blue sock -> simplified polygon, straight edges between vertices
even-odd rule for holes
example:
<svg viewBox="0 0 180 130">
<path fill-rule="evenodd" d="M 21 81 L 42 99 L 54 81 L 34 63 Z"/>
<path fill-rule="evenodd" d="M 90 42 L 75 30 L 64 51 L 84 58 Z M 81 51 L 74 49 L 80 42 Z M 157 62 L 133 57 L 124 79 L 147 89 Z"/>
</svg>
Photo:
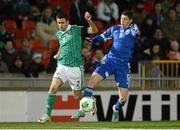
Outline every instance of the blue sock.
<svg viewBox="0 0 180 130">
<path fill-rule="evenodd" d="M 115 109 L 117 110 L 121 110 L 120 109 L 122 106 L 122 104 L 120 100 L 118 100 L 115 105 Z"/>
<path fill-rule="evenodd" d="M 84 94 L 83 97 L 91 97 L 93 93 L 93 88 L 91 88 L 87 86 L 84 90 Z"/>
</svg>

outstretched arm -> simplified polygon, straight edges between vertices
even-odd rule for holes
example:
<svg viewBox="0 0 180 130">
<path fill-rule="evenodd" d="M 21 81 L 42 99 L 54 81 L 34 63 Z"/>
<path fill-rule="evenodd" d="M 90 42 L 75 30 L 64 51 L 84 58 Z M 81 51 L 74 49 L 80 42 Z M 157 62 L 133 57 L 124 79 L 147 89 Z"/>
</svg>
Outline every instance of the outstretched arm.
<svg viewBox="0 0 180 130">
<path fill-rule="evenodd" d="M 95 45 L 97 45 L 102 42 L 108 40 L 106 39 L 111 39 L 112 38 L 113 28 L 114 27 L 111 27 L 109 28 L 104 32 L 103 33 L 92 38 L 92 43 Z"/>
<path fill-rule="evenodd" d="M 98 31 L 98 30 L 96 26 L 91 19 L 91 16 L 89 12 L 85 12 L 85 19 L 88 21 L 89 25 L 88 30 L 88 34 L 91 34 L 99 32 Z"/>
<path fill-rule="evenodd" d="M 92 38 L 92 44 L 96 45 L 101 42 L 104 41 L 104 37 L 103 39 L 102 35 L 99 35 Z"/>
</svg>

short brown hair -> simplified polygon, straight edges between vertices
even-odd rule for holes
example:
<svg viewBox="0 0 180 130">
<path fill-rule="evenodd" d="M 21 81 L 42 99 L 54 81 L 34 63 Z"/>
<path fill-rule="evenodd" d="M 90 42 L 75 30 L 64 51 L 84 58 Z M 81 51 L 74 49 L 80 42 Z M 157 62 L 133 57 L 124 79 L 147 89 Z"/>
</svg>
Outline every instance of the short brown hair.
<svg viewBox="0 0 180 130">
<path fill-rule="evenodd" d="M 69 19 L 68 15 L 62 12 L 58 14 L 57 13 L 56 18 L 63 19 L 61 18 L 65 18 L 66 20 L 70 20 Z"/>
<path fill-rule="evenodd" d="M 134 17 L 134 15 L 132 11 L 130 10 L 126 10 L 124 11 L 123 11 L 121 15 L 125 15 L 128 16 L 129 19 L 133 19 Z"/>
</svg>

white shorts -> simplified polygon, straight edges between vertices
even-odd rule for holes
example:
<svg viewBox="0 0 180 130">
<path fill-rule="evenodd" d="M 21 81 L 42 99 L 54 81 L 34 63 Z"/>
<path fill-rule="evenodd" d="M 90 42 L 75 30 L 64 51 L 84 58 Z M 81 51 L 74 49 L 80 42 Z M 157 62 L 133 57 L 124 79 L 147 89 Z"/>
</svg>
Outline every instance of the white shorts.
<svg viewBox="0 0 180 130">
<path fill-rule="evenodd" d="M 61 64 L 58 64 L 58 65 L 55 72 L 53 76 L 53 78 L 57 78 L 61 80 L 62 80 L 63 84 L 64 83 L 67 81 L 72 89 L 75 90 L 81 90 L 83 84 L 84 78 L 84 70 L 83 66 L 81 67 L 68 67 Z"/>
</svg>

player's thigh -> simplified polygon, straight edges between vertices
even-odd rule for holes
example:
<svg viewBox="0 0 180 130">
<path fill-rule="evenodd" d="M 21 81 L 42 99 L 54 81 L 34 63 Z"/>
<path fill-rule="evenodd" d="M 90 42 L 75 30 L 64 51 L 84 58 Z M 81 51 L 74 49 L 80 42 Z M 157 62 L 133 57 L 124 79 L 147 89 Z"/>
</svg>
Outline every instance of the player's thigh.
<svg viewBox="0 0 180 130">
<path fill-rule="evenodd" d="M 130 78 L 130 68 L 129 63 L 125 63 L 127 64 L 123 64 L 117 67 L 115 73 L 114 72 L 115 80 L 116 82 L 118 87 L 124 88 L 128 89 L 129 88 Z"/>
<path fill-rule="evenodd" d="M 61 87 L 63 85 L 63 81 L 62 83 L 61 79 L 55 78 L 53 78 L 50 86 L 49 92 L 52 93 L 56 93 L 59 87 Z"/>
<path fill-rule="evenodd" d="M 105 79 L 111 75 L 113 74 L 113 66 L 112 62 L 104 57 L 101 62 L 100 64 L 95 70 L 90 78 L 90 80 L 88 82 L 87 86 L 93 87 L 94 88 L 101 80 Z"/>
<path fill-rule="evenodd" d="M 66 69 L 67 67 L 63 65 L 59 64 L 56 69 L 55 74 L 54 72 L 53 78 L 56 78 L 60 80 L 64 83 L 66 82 L 68 77 L 67 76 L 67 70 Z"/>
<path fill-rule="evenodd" d="M 128 89 L 126 88 L 122 88 L 118 87 L 118 89 L 119 99 L 125 102 L 127 101 L 128 93 Z"/>
<path fill-rule="evenodd" d="M 66 71 L 65 66 L 61 65 L 58 65 L 54 74 L 53 77 L 50 88 L 49 92 L 50 91 L 51 92 L 56 92 L 60 86 L 61 87 L 67 80 Z"/>
<path fill-rule="evenodd" d="M 67 78 L 67 80 L 72 90 L 81 90 L 83 85 L 84 79 L 84 68 L 82 67 L 69 67 L 66 72 Z"/>
<path fill-rule="evenodd" d="M 95 70 L 94 72 L 98 73 L 99 75 L 103 77 L 104 80 L 106 78 L 113 74 L 114 68 L 113 64 L 110 60 L 104 59 L 103 59 L 100 64 Z"/>
<path fill-rule="evenodd" d="M 104 79 L 99 73 L 95 72 L 94 71 L 88 82 L 87 86 L 93 87 L 94 88 L 100 81 Z"/>
</svg>

